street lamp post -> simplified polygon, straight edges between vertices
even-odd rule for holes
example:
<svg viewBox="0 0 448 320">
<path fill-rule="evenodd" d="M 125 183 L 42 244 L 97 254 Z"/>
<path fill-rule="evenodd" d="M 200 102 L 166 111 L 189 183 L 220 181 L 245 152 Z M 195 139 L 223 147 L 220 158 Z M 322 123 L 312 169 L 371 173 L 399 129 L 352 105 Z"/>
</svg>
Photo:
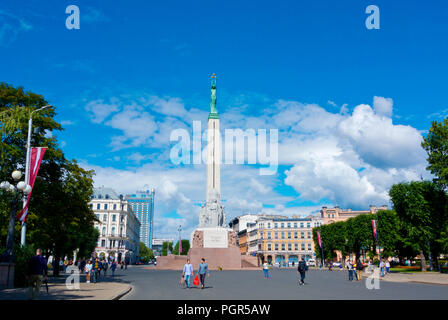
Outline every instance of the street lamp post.
<svg viewBox="0 0 448 320">
<path fill-rule="evenodd" d="M 27 147 L 26 161 L 25 180 L 26 185 L 30 184 L 29 183 L 29 167 L 30 157 L 31 141 L 32 121 L 32 117 L 33 113 L 38 112 L 47 108 L 51 107 L 51 105 L 47 105 L 31 112 L 30 115 L 28 123 Z M 26 241 L 26 223 L 22 221 L 21 238 L 21 246 L 24 246 Z M 26 200 L 27 202 L 26 196 L 23 200 L 23 209 L 26 205 Z"/>
<path fill-rule="evenodd" d="M 31 186 L 26 183 L 22 181 L 18 181 L 22 178 L 22 173 L 17 170 L 12 173 L 12 177 L 16 186 L 6 181 L 0 183 L 0 188 L 5 191 L 13 193 L 13 198 L 10 202 L 10 211 L 9 224 L 7 238 L 6 251 L 2 255 L 1 260 L 4 262 L 8 262 L 12 263 L 16 260 L 13 252 L 14 242 L 14 232 L 15 218 L 17 213 L 19 198 L 19 190 L 24 195 L 28 194 L 31 190 Z"/>
</svg>

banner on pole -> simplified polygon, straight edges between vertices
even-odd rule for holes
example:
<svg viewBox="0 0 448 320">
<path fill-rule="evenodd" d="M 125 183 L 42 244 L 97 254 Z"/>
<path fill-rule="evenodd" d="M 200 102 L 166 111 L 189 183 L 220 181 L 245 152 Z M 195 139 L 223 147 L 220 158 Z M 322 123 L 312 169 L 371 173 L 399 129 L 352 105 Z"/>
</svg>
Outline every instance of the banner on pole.
<svg viewBox="0 0 448 320">
<path fill-rule="evenodd" d="M 320 231 L 317 231 L 318 243 L 320 247 L 321 248 L 322 248 L 322 244 L 321 240 Z"/>
<path fill-rule="evenodd" d="M 31 187 L 31 191 L 27 197 L 27 201 L 25 206 L 19 213 L 16 218 L 17 218 L 22 222 L 26 222 L 27 218 L 29 203 L 34 185 L 43 157 L 47 148 L 43 148 L 37 147 L 39 148 L 31 148 L 31 154 L 29 168 L 28 178 L 28 183 Z"/>
<path fill-rule="evenodd" d="M 372 220 L 372 227 L 375 240 L 376 243 L 377 241 L 377 222 L 376 220 Z"/>
</svg>

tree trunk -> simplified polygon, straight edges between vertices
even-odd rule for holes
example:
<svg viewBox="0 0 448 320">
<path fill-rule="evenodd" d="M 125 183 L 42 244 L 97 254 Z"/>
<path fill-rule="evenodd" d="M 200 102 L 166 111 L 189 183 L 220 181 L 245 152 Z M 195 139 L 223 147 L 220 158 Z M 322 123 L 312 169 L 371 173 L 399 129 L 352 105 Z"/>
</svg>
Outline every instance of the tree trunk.
<svg viewBox="0 0 448 320">
<path fill-rule="evenodd" d="M 426 260 L 424 255 L 423 250 L 420 251 L 421 265 L 421 270 L 422 272 L 426 272 Z"/>
</svg>

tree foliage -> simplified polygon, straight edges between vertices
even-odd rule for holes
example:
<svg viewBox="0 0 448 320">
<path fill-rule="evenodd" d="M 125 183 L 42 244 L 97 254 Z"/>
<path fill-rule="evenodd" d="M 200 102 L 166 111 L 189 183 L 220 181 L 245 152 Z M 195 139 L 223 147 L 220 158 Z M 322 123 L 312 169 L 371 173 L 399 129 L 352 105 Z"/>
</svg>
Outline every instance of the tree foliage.
<svg viewBox="0 0 448 320">
<path fill-rule="evenodd" d="M 139 249 L 140 255 L 140 261 L 144 263 L 146 263 L 154 259 L 154 255 L 153 250 L 149 248 L 142 242 L 140 242 L 140 251 Z"/>
<path fill-rule="evenodd" d="M 87 257 L 95 249 L 98 233 L 93 224 L 96 219 L 88 204 L 93 193 L 93 171 L 87 171 L 80 167 L 75 160 L 67 160 L 59 147 L 54 132 L 62 130 L 61 125 L 54 120 L 56 114 L 54 106 L 33 114 L 33 128 L 31 143 L 32 147 L 43 146 L 47 147 L 34 187 L 30 203 L 27 227 L 26 243 L 31 243 L 35 248 L 40 247 L 46 255 L 52 255 L 58 258 L 66 255 L 72 256 L 74 250 L 79 250 L 78 257 Z M 0 147 L 0 180 L 10 180 L 10 174 L 15 169 L 21 169 L 24 173 L 26 154 L 26 142 L 28 130 L 28 120 L 31 112 L 49 104 L 42 96 L 4 83 L 0 83 L 0 132 L 1 136 Z M 7 230 L 7 223 L 9 206 L 8 201 L 8 195 L 3 193 L 0 198 L 0 248 L 5 246 Z M 15 243 L 19 243 L 20 233 L 20 223 L 16 221 Z"/>
<path fill-rule="evenodd" d="M 441 122 L 433 121 L 430 129 L 421 146 L 426 150 L 428 156 L 427 160 L 429 164 L 427 168 L 431 173 L 435 175 L 434 181 L 441 189 L 446 189 L 448 185 L 448 118 L 446 118 Z"/>
<path fill-rule="evenodd" d="M 189 240 L 184 239 L 183 241 L 182 239 L 182 250 L 181 255 L 187 255 L 188 251 L 190 248 L 190 244 Z M 173 252 L 174 255 L 179 255 L 179 241 L 178 241 L 175 246 Z"/>
<path fill-rule="evenodd" d="M 422 263 L 422 270 L 425 270 L 424 259 L 424 254 L 430 251 L 436 260 L 442 249 L 441 240 L 447 225 L 447 207 L 448 201 L 446 193 L 440 187 L 434 183 L 429 181 L 413 181 L 415 182 L 402 183 L 392 186 L 389 193 L 395 209 L 407 232 L 408 243 L 413 246 L 413 248 L 421 253 Z"/>
</svg>

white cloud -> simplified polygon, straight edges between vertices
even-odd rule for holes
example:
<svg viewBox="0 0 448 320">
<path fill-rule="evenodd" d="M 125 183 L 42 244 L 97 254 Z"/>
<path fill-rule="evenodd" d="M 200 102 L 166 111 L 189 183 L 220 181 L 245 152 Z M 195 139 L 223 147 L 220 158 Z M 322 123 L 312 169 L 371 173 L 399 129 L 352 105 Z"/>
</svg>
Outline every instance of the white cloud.
<svg viewBox="0 0 448 320">
<path fill-rule="evenodd" d="M 374 99 L 373 106 L 376 114 L 378 115 L 382 115 L 388 117 L 392 117 L 393 101 L 391 98 L 387 98 L 375 96 Z"/>
<path fill-rule="evenodd" d="M 112 103 L 113 104 L 104 103 L 103 99 L 99 99 L 97 100 L 91 101 L 85 106 L 85 110 L 89 112 L 91 112 L 91 121 L 98 124 L 101 123 L 111 114 L 118 111 L 119 109 L 117 105 Z"/>
</svg>

